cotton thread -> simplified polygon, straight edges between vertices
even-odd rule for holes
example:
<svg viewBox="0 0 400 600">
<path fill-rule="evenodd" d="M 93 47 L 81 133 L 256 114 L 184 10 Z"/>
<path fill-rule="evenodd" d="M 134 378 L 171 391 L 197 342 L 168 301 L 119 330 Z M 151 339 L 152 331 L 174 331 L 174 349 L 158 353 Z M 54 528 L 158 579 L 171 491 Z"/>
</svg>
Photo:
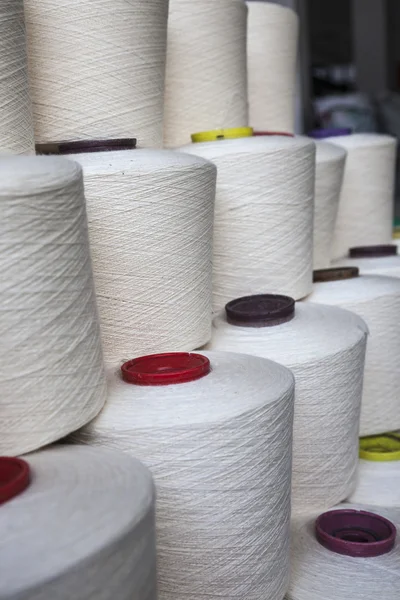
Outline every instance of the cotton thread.
<svg viewBox="0 0 400 600">
<path fill-rule="evenodd" d="M 26 457 L 31 469 L 31 483 L 25 491 L 0 506 L 0 575 L 2 584 L 0 594 L 1 600 L 47 600 L 48 598 L 86 600 L 97 598 L 104 600 L 156 600 L 156 590 L 154 500 L 154 489 L 150 473 L 140 462 L 126 455 L 105 449 L 74 446 L 55 446 Z"/>
<path fill-rule="evenodd" d="M 32 451 L 61 438 L 94 418 L 103 406 L 106 396 L 106 387 L 91 265 L 81 168 L 75 163 L 59 157 L 8 157 L 0 160 L 0 264 L 2 302 L 0 309 L 0 336 L 2 341 L 0 356 L 0 383 L 2 392 L 0 402 L 0 454 L 16 455 Z"/>
<path fill-rule="evenodd" d="M 296 14 L 292 9 L 267 2 L 247 1 L 248 11 L 247 56 L 250 125 L 257 130 L 271 130 L 294 133 L 296 70 L 299 27 L 299 20 Z"/>
<path fill-rule="evenodd" d="M 170 151 L 144 150 L 128 150 L 69 155 L 83 166 L 93 267 L 102 329 L 103 344 L 106 361 L 111 365 L 120 364 L 135 355 L 180 350 L 192 350 L 205 344 L 211 337 L 212 240 L 216 171 L 215 167 L 202 159 Z"/>
<path fill-rule="evenodd" d="M 162 143 L 163 106 L 168 8 L 168 0 L 87 0 L 83 3 L 79 0 L 25 0 L 28 41 L 29 71 L 33 104 L 36 143 L 44 144 L 91 139 L 138 137 L 140 147 L 160 147 Z"/>
<path fill-rule="evenodd" d="M 359 269 L 361 274 L 378 275 L 383 275 L 393 277 L 400 277 L 400 256 L 388 256 L 365 258 L 347 258 L 332 262 L 332 266 L 340 265 L 343 266 L 357 266 Z"/>
<path fill-rule="evenodd" d="M 248 126 L 246 43 L 247 10 L 244 0 L 195 0 L 170 0 L 168 32 L 165 108 L 164 141 L 165 147 L 176 147 L 190 142 L 190 136 L 193 132 L 229 127 Z"/>
<path fill-rule="evenodd" d="M 34 154 L 34 142 L 32 110 L 29 92 L 27 68 L 26 42 L 23 0 L 2 0 L 0 8 L 0 57 L 1 62 L 0 71 L 0 153 Z"/>
<path fill-rule="evenodd" d="M 213 312 L 221 310 L 227 302 L 235 298 L 253 293 L 281 293 L 300 299 L 312 291 L 312 263 L 315 151 L 314 143 L 306 138 L 294 138 L 274 136 L 266 136 L 194 144 L 180 148 L 182 152 L 199 155 L 212 161 L 218 168 L 214 230 L 213 281 Z"/>
<path fill-rule="evenodd" d="M 138 457 L 151 469 L 157 488 L 157 504 L 158 588 L 160 600 L 194 600 L 206 595 L 210 598 L 254 598 L 267 597 L 272 600 L 281 600 L 287 588 L 289 541 L 292 419 L 293 415 L 293 375 L 284 367 L 259 358 L 240 355 L 206 352 L 211 364 L 211 373 L 195 381 L 165 386 L 141 386 L 125 383 L 117 372 L 110 372 L 110 399 L 99 418 L 72 437 L 75 441 L 121 449 Z"/>
</svg>

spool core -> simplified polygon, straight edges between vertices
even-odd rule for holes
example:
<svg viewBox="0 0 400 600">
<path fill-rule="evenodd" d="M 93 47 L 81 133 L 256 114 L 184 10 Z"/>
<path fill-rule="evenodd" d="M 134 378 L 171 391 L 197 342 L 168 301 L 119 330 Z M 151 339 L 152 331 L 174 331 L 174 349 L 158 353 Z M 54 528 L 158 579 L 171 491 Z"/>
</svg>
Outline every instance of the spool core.
<svg viewBox="0 0 400 600">
<path fill-rule="evenodd" d="M 396 528 L 390 521 L 379 515 L 370 512 L 351 509 L 327 511 L 318 517 L 315 523 L 316 538 L 321 545 L 333 552 L 344 555 L 356 557 L 375 557 L 390 552 L 394 547 L 396 536 Z"/>
<path fill-rule="evenodd" d="M 359 276 L 359 269 L 356 267 L 338 267 L 334 268 L 330 268 L 315 270 L 313 272 L 313 282 L 324 282 L 351 279 Z"/>
<path fill-rule="evenodd" d="M 231 301 L 225 306 L 226 316 L 228 323 L 238 326 L 249 327 L 262 327 L 278 325 L 289 321 L 294 317 L 295 311 L 295 300 L 288 296 L 268 294 L 257 295 L 242 297 Z"/>
<path fill-rule="evenodd" d="M 295 137 L 295 135 L 291 133 L 287 132 L 277 131 L 254 131 L 252 136 L 278 136 Z"/>
<path fill-rule="evenodd" d="M 140 385 L 165 385 L 189 382 L 196 380 L 210 373 L 211 369 L 209 358 L 196 353 L 176 352 L 172 353 L 155 354 L 144 356 L 131 360 L 123 364 L 121 368 L 122 377 L 125 382 Z"/>
<path fill-rule="evenodd" d="M 322 128 L 320 129 L 316 129 L 309 132 L 309 137 L 316 139 L 323 139 L 331 137 L 336 137 L 340 136 L 351 135 L 352 131 L 351 128 Z"/>
<path fill-rule="evenodd" d="M 58 148 L 59 154 L 63 155 L 68 154 L 111 151 L 134 149 L 136 148 L 136 138 L 119 138 L 121 139 L 97 140 L 87 140 L 63 143 L 59 144 Z"/>
<path fill-rule="evenodd" d="M 4 456 L 0 458 L 0 504 L 8 501 L 19 494 L 26 489 L 30 482 L 30 468 L 28 463 L 20 458 Z"/>
<path fill-rule="evenodd" d="M 393 256 L 398 254 L 397 250 L 397 246 L 394 244 L 389 244 L 385 245 L 363 246 L 350 248 L 349 253 L 349 258 L 376 258 L 389 256 Z"/>
<path fill-rule="evenodd" d="M 249 127 L 242 127 L 238 128 L 219 129 L 208 131 L 203 132 L 195 133 L 191 135 L 191 139 L 193 143 L 205 142 L 221 140 L 228 139 L 235 139 L 245 137 L 249 137 L 253 136 L 253 129 Z"/>
<path fill-rule="evenodd" d="M 360 439 L 359 457 L 364 460 L 379 462 L 400 461 L 400 435 L 388 433 L 388 434 L 364 437 Z"/>
</svg>

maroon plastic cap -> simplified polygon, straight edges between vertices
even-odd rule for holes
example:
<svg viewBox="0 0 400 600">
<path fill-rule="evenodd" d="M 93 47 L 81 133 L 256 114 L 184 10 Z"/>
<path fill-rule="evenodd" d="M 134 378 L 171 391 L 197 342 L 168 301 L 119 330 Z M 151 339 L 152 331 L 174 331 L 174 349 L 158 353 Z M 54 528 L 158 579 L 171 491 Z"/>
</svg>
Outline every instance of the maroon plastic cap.
<svg viewBox="0 0 400 600">
<path fill-rule="evenodd" d="M 253 136 L 279 136 L 294 137 L 294 134 L 288 132 L 276 131 L 253 131 Z"/>
<path fill-rule="evenodd" d="M 393 244 L 388 244 L 386 245 L 364 246 L 350 248 L 349 253 L 349 257 L 354 258 L 366 258 L 383 257 L 397 255 L 397 246 Z"/>
<path fill-rule="evenodd" d="M 369 512 L 350 509 L 328 511 L 319 516 L 315 523 L 315 531 L 318 542 L 330 551 L 340 554 L 356 557 L 375 557 L 390 552 L 394 547 L 396 536 L 396 528 L 390 521 L 379 515 Z"/>
<path fill-rule="evenodd" d="M 63 143 L 58 146 L 60 154 L 68 154 L 83 153 L 98 152 L 136 149 L 136 138 L 122 138 L 120 139 L 98 140 L 87 140 Z"/>
<path fill-rule="evenodd" d="M 195 353 L 178 352 L 173 353 L 156 354 L 140 357 L 129 361 L 122 365 L 121 369 L 123 381 L 140 385 L 165 385 L 183 383 L 196 380 L 210 373 L 211 369 L 209 358 Z"/>
<path fill-rule="evenodd" d="M 313 279 L 314 283 L 319 282 L 324 282 L 351 279 L 359 276 L 359 269 L 356 267 L 338 267 L 336 268 L 331 268 L 316 270 L 314 270 L 313 275 Z"/>
<path fill-rule="evenodd" d="M 30 481 L 30 468 L 28 463 L 20 458 L 3 456 L 0 459 L 0 504 L 6 502 L 19 494 L 26 489 Z"/>
<path fill-rule="evenodd" d="M 247 327 L 257 327 L 274 326 L 289 321 L 294 317 L 295 309 L 295 302 L 293 298 L 281 295 L 265 294 L 242 297 L 234 300 L 228 303 L 225 308 L 227 320 L 230 324 Z"/>
</svg>

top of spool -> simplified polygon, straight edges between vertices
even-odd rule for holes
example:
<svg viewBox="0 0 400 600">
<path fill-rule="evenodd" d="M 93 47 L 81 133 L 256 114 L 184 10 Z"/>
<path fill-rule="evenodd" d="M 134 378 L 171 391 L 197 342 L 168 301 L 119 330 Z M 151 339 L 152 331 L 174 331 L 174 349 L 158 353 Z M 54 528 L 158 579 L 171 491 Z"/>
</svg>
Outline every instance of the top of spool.
<svg viewBox="0 0 400 600">
<path fill-rule="evenodd" d="M 257 327 L 274 326 L 289 321 L 294 317 L 295 311 L 295 300 L 289 297 L 281 295 L 265 294 L 242 297 L 234 300 L 228 303 L 225 308 L 227 321 L 234 325 L 248 327 Z"/>
<path fill-rule="evenodd" d="M 254 131 L 252 136 L 278 136 L 295 137 L 294 134 L 288 132 L 276 131 Z"/>
<path fill-rule="evenodd" d="M 350 135 L 352 132 L 351 128 L 320 128 L 322 129 L 317 129 L 310 131 L 308 135 L 315 139 L 322 139 L 341 136 Z"/>
<path fill-rule="evenodd" d="M 375 557 L 390 552 L 394 547 L 396 536 L 396 528 L 390 521 L 376 514 L 365 511 L 351 509 L 329 511 L 320 515 L 315 522 L 315 531 L 318 542 L 330 551 L 344 555 L 356 557 Z"/>
<path fill-rule="evenodd" d="M 349 258 L 372 258 L 390 256 L 397 255 L 397 246 L 394 244 L 388 244 L 386 245 L 364 246 L 354 247 L 350 248 L 349 253 Z"/>
<path fill-rule="evenodd" d="M 97 140 L 86 140 L 71 142 L 61 143 L 58 147 L 60 155 L 93 152 L 102 152 L 135 149 L 136 147 L 137 138 L 119 138 L 121 139 Z"/>
<path fill-rule="evenodd" d="M 314 283 L 319 282 L 324 282 L 351 279 L 359 276 L 359 269 L 356 267 L 338 267 L 334 268 L 330 268 L 315 270 L 313 272 L 313 279 Z"/>
<path fill-rule="evenodd" d="M 131 360 L 123 364 L 121 368 L 122 376 L 125 382 L 141 385 L 165 385 L 183 383 L 196 380 L 210 373 L 211 369 L 210 363 L 208 358 L 200 354 L 183 352 L 175 352 L 171 353 L 156 354 L 144 356 Z"/>
<path fill-rule="evenodd" d="M 394 434 L 382 434 L 384 435 L 369 436 L 360 439 L 360 446 L 359 455 L 361 459 L 370 461 L 379 462 L 400 461 L 400 435 Z"/>
<path fill-rule="evenodd" d="M 241 128 L 236 128 L 218 129 L 210 131 L 201 132 L 192 134 L 191 137 L 193 143 L 205 142 L 228 139 L 234 139 L 246 137 L 251 137 L 253 134 L 253 129 L 249 127 L 239 127 Z"/>
<path fill-rule="evenodd" d="M 30 481 L 30 468 L 28 463 L 20 458 L 3 456 L 4 457 L 0 457 L 0 504 L 6 502 L 19 494 L 26 489 Z"/>
</svg>

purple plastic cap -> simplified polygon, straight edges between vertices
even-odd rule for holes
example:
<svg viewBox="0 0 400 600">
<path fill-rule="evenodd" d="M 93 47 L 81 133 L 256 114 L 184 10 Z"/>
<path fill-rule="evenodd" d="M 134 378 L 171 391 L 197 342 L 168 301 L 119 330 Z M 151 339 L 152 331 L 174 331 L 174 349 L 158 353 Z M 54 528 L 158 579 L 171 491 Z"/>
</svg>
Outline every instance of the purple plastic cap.
<svg viewBox="0 0 400 600">
<path fill-rule="evenodd" d="M 316 129 L 309 132 L 308 136 L 315 139 L 323 139 L 333 137 L 341 136 L 350 135 L 352 132 L 351 128 L 322 128 L 320 129 Z"/>
<path fill-rule="evenodd" d="M 394 547 L 396 536 L 396 528 L 390 521 L 379 515 L 373 513 L 351 509 L 329 511 L 320 515 L 315 522 L 316 537 L 319 543 L 329 550 L 339 554 L 356 557 L 375 557 L 390 552 Z"/>
<path fill-rule="evenodd" d="M 393 244 L 388 244 L 386 245 L 362 246 L 350 248 L 349 253 L 349 258 L 375 258 L 398 255 L 397 246 Z"/>
<path fill-rule="evenodd" d="M 229 302 L 225 307 L 227 320 L 230 324 L 247 327 L 257 327 L 274 326 L 289 321 L 294 317 L 295 309 L 295 303 L 294 299 L 287 296 L 268 294 L 257 295 L 242 297 Z"/>
</svg>

